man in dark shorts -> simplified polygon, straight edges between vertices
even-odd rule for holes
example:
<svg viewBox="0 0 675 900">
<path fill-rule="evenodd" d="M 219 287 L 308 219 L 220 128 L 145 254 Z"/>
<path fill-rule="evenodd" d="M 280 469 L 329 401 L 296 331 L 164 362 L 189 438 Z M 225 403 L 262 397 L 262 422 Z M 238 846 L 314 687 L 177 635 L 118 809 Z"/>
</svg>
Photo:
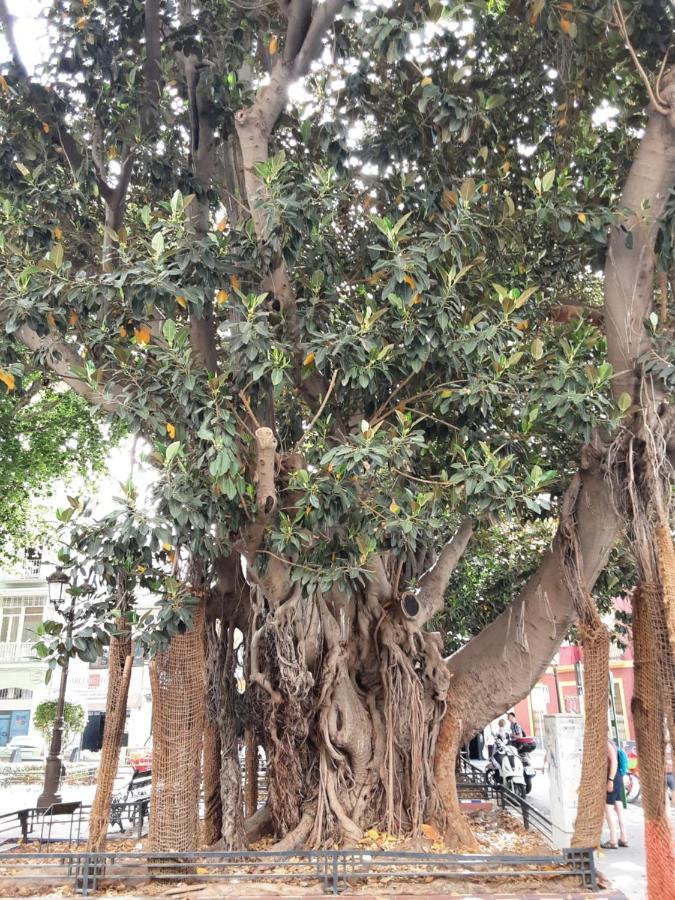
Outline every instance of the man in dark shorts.
<svg viewBox="0 0 675 900">
<path fill-rule="evenodd" d="M 620 773 L 618 763 L 618 754 L 617 749 L 612 740 L 608 737 L 608 752 L 606 798 L 605 817 L 609 830 L 609 840 L 602 843 L 601 847 L 608 849 L 618 849 L 618 847 L 627 847 L 628 843 L 625 828 L 624 812 L 622 798 L 623 777 Z M 618 821 L 618 842 L 614 816 Z"/>
</svg>

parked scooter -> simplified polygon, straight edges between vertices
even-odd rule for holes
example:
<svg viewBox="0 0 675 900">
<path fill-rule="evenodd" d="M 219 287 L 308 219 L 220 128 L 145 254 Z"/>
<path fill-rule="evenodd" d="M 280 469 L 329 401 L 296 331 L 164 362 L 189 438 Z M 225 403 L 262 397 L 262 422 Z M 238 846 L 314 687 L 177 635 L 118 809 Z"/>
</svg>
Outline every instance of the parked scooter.
<svg viewBox="0 0 675 900">
<path fill-rule="evenodd" d="M 526 796 L 526 784 L 523 764 L 515 747 L 501 738 L 496 736 L 492 755 L 487 765 L 486 774 L 487 780 L 494 785 L 503 785 L 509 790 L 523 798 Z"/>
<path fill-rule="evenodd" d="M 536 773 L 534 768 L 531 764 L 530 754 L 536 749 L 536 742 L 534 738 L 530 737 L 522 736 L 523 737 L 511 738 L 511 743 L 516 749 L 523 765 L 526 788 L 526 793 L 529 794 L 532 788 L 532 783 Z"/>
</svg>

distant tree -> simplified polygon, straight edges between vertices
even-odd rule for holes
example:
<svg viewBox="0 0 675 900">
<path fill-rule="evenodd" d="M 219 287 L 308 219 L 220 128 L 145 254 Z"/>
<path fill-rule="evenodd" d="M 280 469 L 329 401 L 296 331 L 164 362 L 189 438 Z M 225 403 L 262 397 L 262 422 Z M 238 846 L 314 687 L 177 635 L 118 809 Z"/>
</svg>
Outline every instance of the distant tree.
<svg viewBox="0 0 675 900">
<path fill-rule="evenodd" d="M 30 370 L 20 391 L 0 389 L 0 565 L 9 563 L 26 548 L 42 545 L 51 522 L 47 511 L 56 482 L 64 486 L 73 475 L 92 476 L 103 471 L 107 451 L 114 440 L 115 428 L 111 431 L 79 395 L 59 381 L 55 383 Z"/>
<path fill-rule="evenodd" d="M 49 701 L 39 703 L 34 712 L 34 725 L 42 735 L 46 744 L 50 742 L 56 718 L 57 701 Z M 85 711 L 81 705 L 66 701 L 64 708 L 64 715 L 63 746 L 67 747 L 73 735 L 82 731 L 85 723 Z"/>
</svg>

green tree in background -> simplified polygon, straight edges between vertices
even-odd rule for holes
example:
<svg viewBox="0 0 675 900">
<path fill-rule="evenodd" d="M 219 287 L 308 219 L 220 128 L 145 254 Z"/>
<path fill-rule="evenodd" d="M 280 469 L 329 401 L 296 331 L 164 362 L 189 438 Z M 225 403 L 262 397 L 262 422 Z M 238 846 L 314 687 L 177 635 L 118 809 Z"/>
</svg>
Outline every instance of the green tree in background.
<svg viewBox="0 0 675 900">
<path fill-rule="evenodd" d="M 63 747 L 67 748 L 72 736 L 82 731 L 85 723 L 85 711 L 81 705 L 66 701 L 64 705 L 64 714 Z M 56 701 L 44 701 L 35 708 L 33 717 L 34 725 L 41 734 L 46 744 L 49 745 L 56 717 Z"/>
</svg>

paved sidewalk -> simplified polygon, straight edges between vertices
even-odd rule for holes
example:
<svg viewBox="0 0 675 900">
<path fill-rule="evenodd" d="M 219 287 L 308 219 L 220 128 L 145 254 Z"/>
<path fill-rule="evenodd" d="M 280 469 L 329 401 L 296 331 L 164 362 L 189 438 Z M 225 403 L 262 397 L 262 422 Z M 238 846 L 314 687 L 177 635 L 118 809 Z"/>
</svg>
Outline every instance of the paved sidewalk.
<svg viewBox="0 0 675 900">
<path fill-rule="evenodd" d="M 611 884 L 615 888 L 623 892 L 627 900 L 647 900 L 644 837 L 644 817 L 642 807 L 639 803 L 630 805 L 624 810 L 629 847 L 616 850 L 601 850 L 596 853 L 596 868 Z M 527 798 L 533 805 L 548 817 L 550 816 L 548 775 L 537 770 L 531 794 Z M 671 819 L 675 830 L 675 809 L 671 806 Z M 607 827 L 603 824 L 603 841 L 607 835 Z M 478 760 L 471 761 L 480 764 Z"/>
</svg>

